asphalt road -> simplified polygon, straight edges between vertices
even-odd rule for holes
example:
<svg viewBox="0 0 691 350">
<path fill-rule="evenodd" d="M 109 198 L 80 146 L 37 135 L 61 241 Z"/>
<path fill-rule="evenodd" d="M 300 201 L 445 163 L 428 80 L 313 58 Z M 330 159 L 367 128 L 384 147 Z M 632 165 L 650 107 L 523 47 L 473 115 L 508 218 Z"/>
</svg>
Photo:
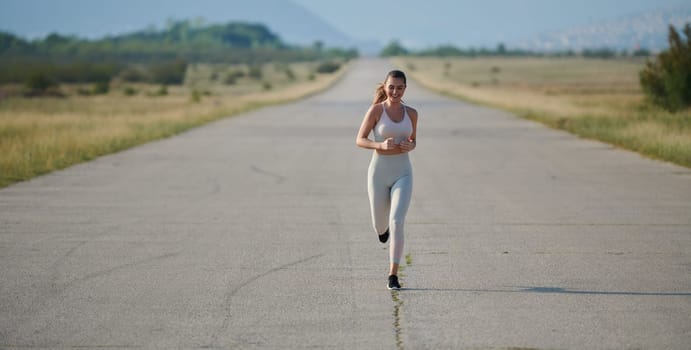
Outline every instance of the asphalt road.
<svg viewBox="0 0 691 350">
<path fill-rule="evenodd" d="M 650 159 L 597 142 L 585 140 L 498 111 L 437 96 L 410 82 L 405 100 L 420 111 L 417 148 L 411 155 L 416 182 L 406 228 L 406 261 L 401 278 L 405 291 L 391 292 L 385 288 L 389 254 L 370 227 L 365 175 L 371 153 L 355 147 L 354 139 L 375 87 L 390 68 L 384 60 L 363 60 L 333 89 L 299 102 L 258 110 L 0 190 L 0 348 L 206 348 L 483 349 L 487 348 L 592 349 L 689 349 L 691 345 L 691 170 Z"/>
</svg>

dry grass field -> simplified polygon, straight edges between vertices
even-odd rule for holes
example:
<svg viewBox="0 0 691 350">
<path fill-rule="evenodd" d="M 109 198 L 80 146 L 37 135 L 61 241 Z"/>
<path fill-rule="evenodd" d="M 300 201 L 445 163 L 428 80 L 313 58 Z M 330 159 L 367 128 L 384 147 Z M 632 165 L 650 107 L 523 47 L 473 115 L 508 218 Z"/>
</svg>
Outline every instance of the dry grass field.
<svg viewBox="0 0 691 350">
<path fill-rule="evenodd" d="M 115 152 L 156 139 L 167 137 L 199 125 L 257 107 L 298 99 L 326 88 L 335 82 L 345 71 L 345 65 L 337 72 L 330 74 L 314 74 L 316 63 L 296 63 L 292 64 L 268 64 L 261 67 L 261 78 L 247 76 L 249 68 L 243 65 L 194 65 L 189 67 L 184 85 L 166 87 L 164 93 L 161 86 L 113 82 L 108 93 L 104 95 L 82 96 L 77 91 L 85 86 L 64 85 L 59 88 L 67 97 L 50 97 L 30 98 L 0 95 L 0 187 L 106 154 Z M 240 71 L 245 72 L 229 84 L 228 76 Z M 17 90 L 21 87 L 4 86 L 1 91 Z"/>
<path fill-rule="evenodd" d="M 402 57 L 394 59 L 394 63 L 423 85 L 436 91 L 472 102 L 505 109 L 525 118 L 539 121 L 552 127 L 566 130 L 585 137 L 597 139 L 656 158 L 691 167 L 691 109 L 673 114 L 651 105 L 646 101 L 639 84 L 638 73 L 644 65 L 644 59 L 614 59 L 608 60 L 576 58 L 498 58 L 494 57 L 468 58 L 420 58 Z"/>
</svg>

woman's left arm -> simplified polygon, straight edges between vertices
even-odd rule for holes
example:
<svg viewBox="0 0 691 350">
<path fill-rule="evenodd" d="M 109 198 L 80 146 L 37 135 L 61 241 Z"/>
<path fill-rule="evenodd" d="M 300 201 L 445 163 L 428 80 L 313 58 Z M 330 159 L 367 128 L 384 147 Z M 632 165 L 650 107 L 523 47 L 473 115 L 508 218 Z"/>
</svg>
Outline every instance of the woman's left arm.
<svg viewBox="0 0 691 350">
<path fill-rule="evenodd" d="M 417 128 L 418 114 L 416 110 L 407 106 L 408 110 L 408 114 L 411 120 L 412 126 L 412 131 L 411 135 L 408 140 L 402 141 L 399 145 L 400 149 L 404 152 L 409 152 L 415 149 L 416 145 L 416 132 Z"/>
</svg>

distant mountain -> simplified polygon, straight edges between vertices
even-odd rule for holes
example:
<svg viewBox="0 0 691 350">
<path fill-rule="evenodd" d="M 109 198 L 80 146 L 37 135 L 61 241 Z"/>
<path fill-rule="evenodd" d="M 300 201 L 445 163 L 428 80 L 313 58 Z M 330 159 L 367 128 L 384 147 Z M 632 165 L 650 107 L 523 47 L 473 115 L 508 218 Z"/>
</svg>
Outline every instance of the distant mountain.
<svg viewBox="0 0 691 350">
<path fill-rule="evenodd" d="M 278 34 L 282 41 L 289 44 L 308 45 L 321 41 L 326 47 L 335 47 L 350 48 L 356 45 L 353 40 L 317 16 L 291 0 L 144 0 L 95 1 L 91 0 L 64 0 L 56 1 L 34 0 L 1 0 L 3 9 L 0 13 L 0 30 L 8 31 L 23 37 L 36 38 L 55 32 L 64 35 L 73 35 L 95 39 L 110 35 L 118 35 L 147 28 L 163 28 L 174 20 L 192 20 L 219 24 L 237 21 L 260 23 L 268 26 L 271 31 Z"/>
<path fill-rule="evenodd" d="M 567 50 L 580 51 L 587 49 L 594 49 L 609 48 L 619 50 L 634 50 L 641 47 L 656 52 L 668 48 L 668 28 L 671 23 L 680 32 L 686 23 L 691 23 L 691 5 L 684 5 L 676 8 L 664 9 L 628 16 L 613 20 L 595 23 L 591 25 L 579 26 L 563 31 L 545 34 L 515 45 L 516 48 L 538 51 L 563 51 Z"/>
<path fill-rule="evenodd" d="M 288 0 L 262 0 L 244 1 L 240 0 L 244 6 L 252 6 L 250 11 L 243 15 L 246 20 L 251 19 L 265 24 L 280 35 L 285 42 L 305 45 L 312 44 L 316 41 L 320 41 L 327 46 L 332 46 L 345 48 L 349 48 L 355 46 L 353 39 L 336 29 L 331 25 L 303 7 L 292 1 Z M 216 1 L 224 3 L 232 3 L 236 1 L 208 0 L 199 1 L 199 2 L 210 1 Z"/>
</svg>

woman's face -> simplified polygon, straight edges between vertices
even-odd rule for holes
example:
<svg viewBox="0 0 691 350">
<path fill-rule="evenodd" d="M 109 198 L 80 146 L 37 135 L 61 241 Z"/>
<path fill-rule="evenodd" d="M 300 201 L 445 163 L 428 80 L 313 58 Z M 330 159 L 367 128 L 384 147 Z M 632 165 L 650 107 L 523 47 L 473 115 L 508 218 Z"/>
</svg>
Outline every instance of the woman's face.
<svg viewBox="0 0 691 350">
<path fill-rule="evenodd" d="M 406 86 L 403 79 L 401 78 L 388 77 L 385 84 L 385 88 L 388 99 L 392 102 L 400 102 L 405 90 Z"/>
</svg>

